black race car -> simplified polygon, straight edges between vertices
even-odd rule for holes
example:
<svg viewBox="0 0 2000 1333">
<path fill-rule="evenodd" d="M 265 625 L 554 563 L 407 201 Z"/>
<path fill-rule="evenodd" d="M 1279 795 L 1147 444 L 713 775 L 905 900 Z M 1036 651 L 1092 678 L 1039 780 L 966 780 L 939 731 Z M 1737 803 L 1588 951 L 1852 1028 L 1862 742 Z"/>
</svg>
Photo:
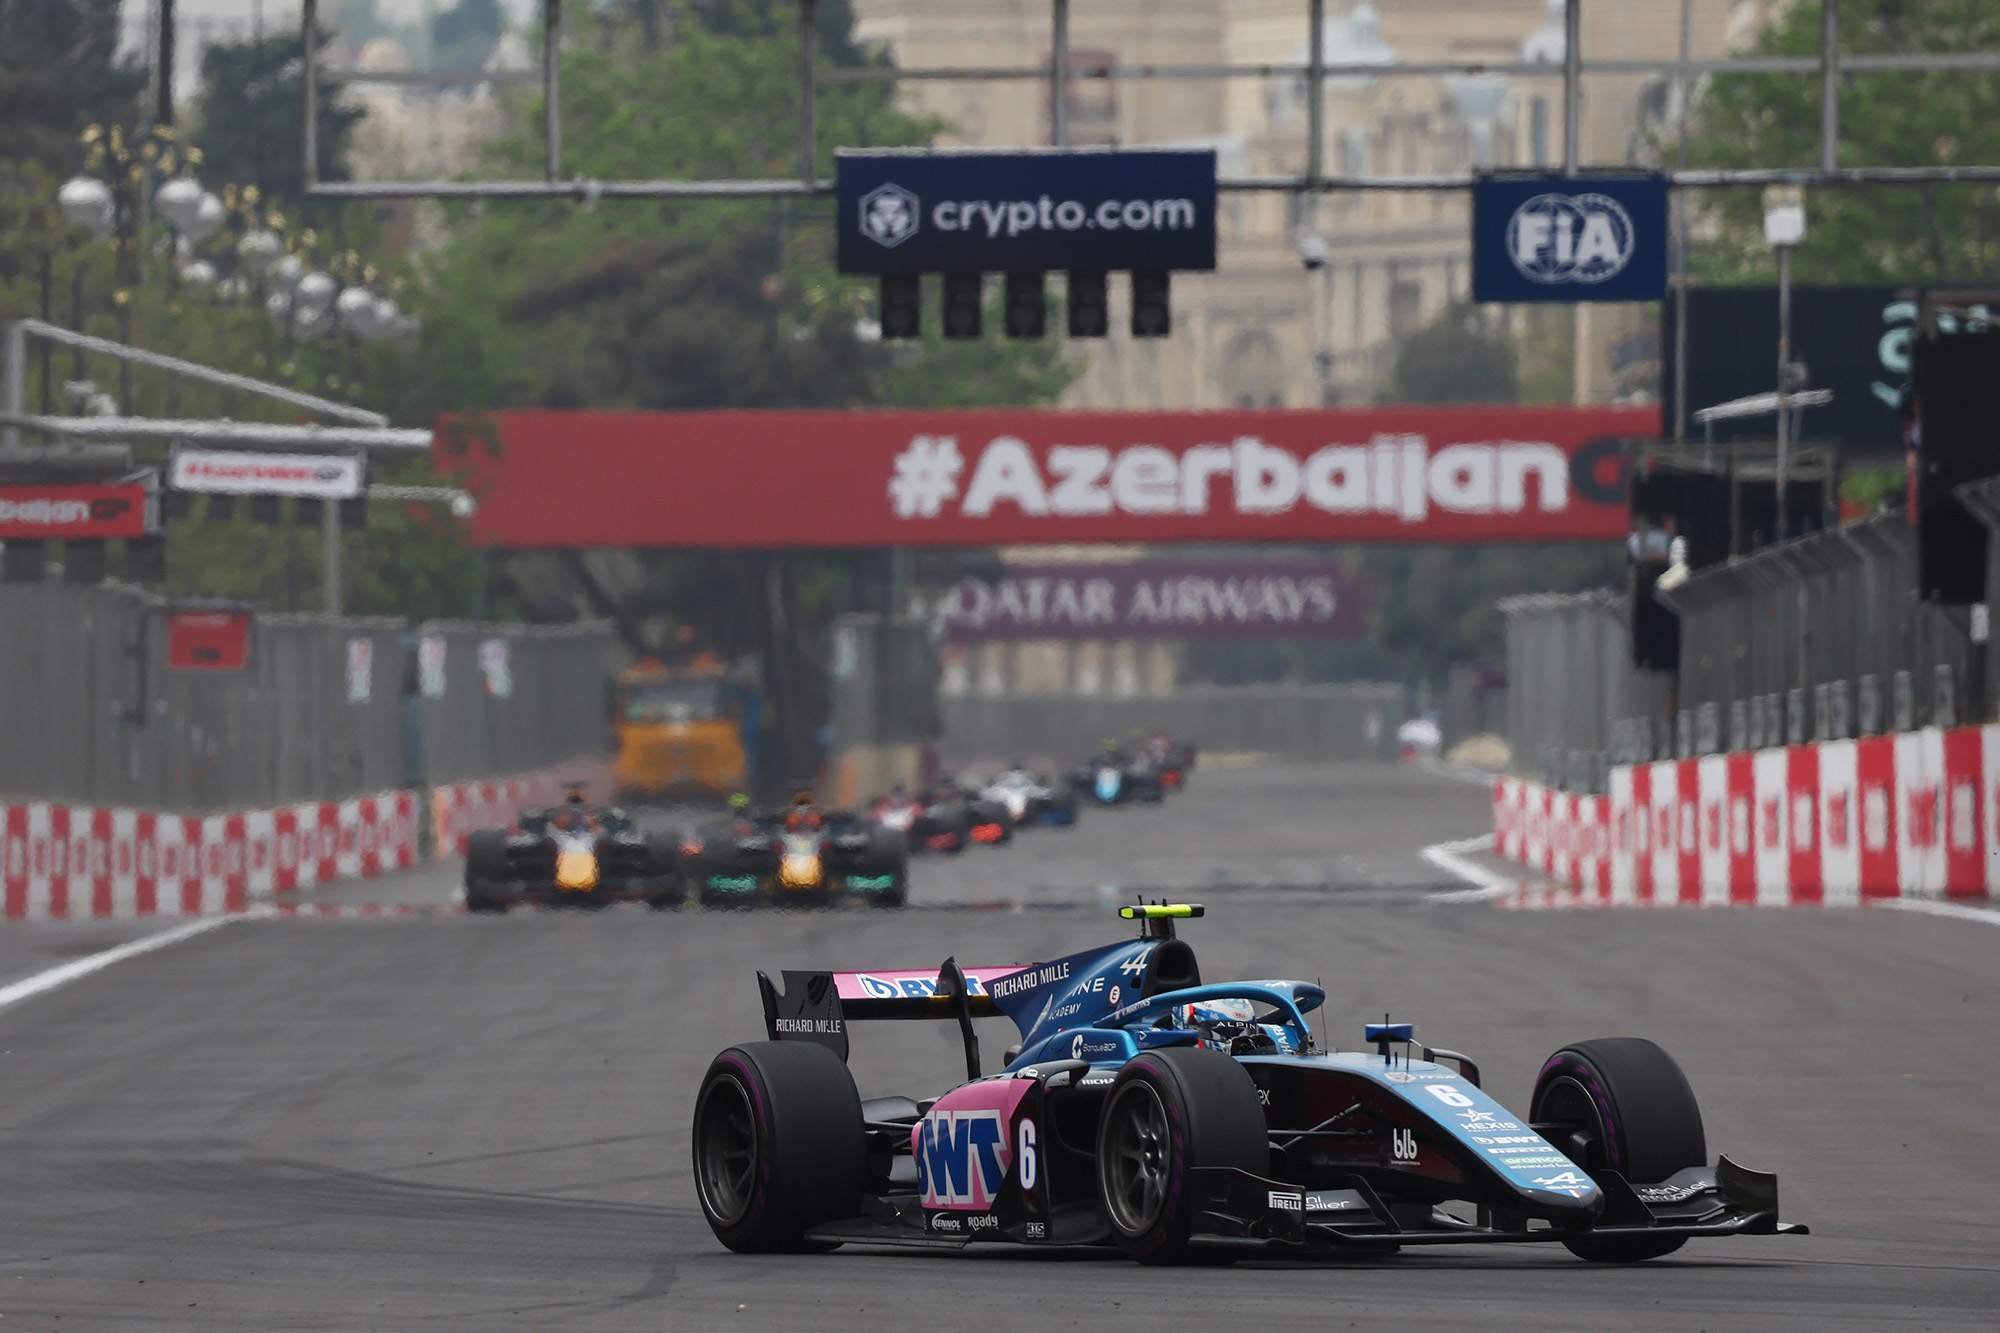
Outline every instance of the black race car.
<svg viewBox="0 0 2000 1333">
<path fill-rule="evenodd" d="M 596 907 L 620 900 L 637 900 L 662 909 L 679 905 L 686 898 L 677 840 L 670 834 L 647 834 L 639 830 L 621 808 L 587 805 L 580 789 L 573 788 L 563 806 L 524 810 L 514 830 L 477 830 L 468 838 L 464 885 L 466 908 L 473 912 L 504 912 L 515 903 Z"/>
<path fill-rule="evenodd" d="M 1575 1041 L 1543 1063 L 1524 1115 L 1488 1096 L 1470 1057 L 1417 1043 L 1410 1023 L 1366 1023 L 1361 1050 L 1333 1050 L 1305 1017 L 1325 1000 L 1320 985 L 1292 979 L 1204 983 L 1192 947 L 1173 936 L 1173 921 L 1202 915 L 1199 905 L 1124 907 L 1145 925 L 1140 937 L 1030 965 L 785 973 L 783 993 L 759 972 L 767 1041 L 732 1046 L 715 1057 L 698 1092 L 691 1137 L 696 1196 L 716 1237 L 731 1250 L 795 1252 L 851 1244 L 953 1249 L 972 1243 L 1113 1247 L 1146 1264 L 1198 1263 L 1249 1247 L 1378 1255 L 1438 1244 L 1560 1244 L 1587 1261 L 1630 1263 L 1671 1253 L 1694 1238 L 1807 1232 L 1779 1219 L 1777 1177 L 1709 1156 L 1700 1110 L 1684 1073 L 1662 1048 L 1639 1036 Z M 861 1096 L 845 1063 L 851 1021 L 925 1018 L 955 1021 L 964 1040 L 966 1079 L 937 1097 Z M 999 1073 L 982 1076 L 975 1017 L 1007 1015 L 1022 1034 Z"/>
<path fill-rule="evenodd" d="M 852 811 L 822 810 L 803 791 L 788 809 L 753 814 L 746 805 L 690 834 L 681 846 L 688 885 L 703 905 L 741 907 L 764 905 L 819 906 L 847 897 L 886 907 L 902 907 L 908 892 L 908 854 L 901 835 Z"/>
<path fill-rule="evenodd" d="M 994 845 L 1012 841 L 1013 821 L 1001 803 L 965 792 L 946 776 L 918 797 L 910 797 L 900 786 L 871 806 L 870 815 L 879 826 L 898 832 L 911 852 L 959 853 L 971 845 Z"/>
<path fill-rule="evenodd" d="M 1103 807 L 1132 803 L 1157 804 L 1163 800 L 1167 787 L 1159 763 L 1142 749 L 1133 750 L 1109 741 L 1099 753 L 1078 766 L 1071 774 L 1071 788 L 1078 798 Z"/>
</svg>

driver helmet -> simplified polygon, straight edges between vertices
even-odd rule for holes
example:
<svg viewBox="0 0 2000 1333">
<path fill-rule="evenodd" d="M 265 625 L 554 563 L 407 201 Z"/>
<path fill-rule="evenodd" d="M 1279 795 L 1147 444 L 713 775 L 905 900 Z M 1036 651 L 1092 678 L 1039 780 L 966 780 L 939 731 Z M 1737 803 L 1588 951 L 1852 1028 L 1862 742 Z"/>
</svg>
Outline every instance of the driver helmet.
<svg viewBox="0 0 2000 1333">
<path fill-rule="evenodd" d="M 747 811 L 750 804 L 750 799 L 746 793 L 737 792 L 730 795 L 728 799 L 728 804 L 731 810 L 741 813 Z"/>
<path fill-rule="evenodd" d="M 1227 997 L 1210 999 L 1174 1007 L 1169 1013 L 1174 1026 L 1197 1033 L 1199 1044 L 1228 1053 L 1249 1053 L 1253 1051 L 1291 1052 L 1297 1048 L 1296 1038 L 1289 1028 L 1280 1024 L 1257 1023 L 1255 1005 L 1250 999 Z"/>
</svg>

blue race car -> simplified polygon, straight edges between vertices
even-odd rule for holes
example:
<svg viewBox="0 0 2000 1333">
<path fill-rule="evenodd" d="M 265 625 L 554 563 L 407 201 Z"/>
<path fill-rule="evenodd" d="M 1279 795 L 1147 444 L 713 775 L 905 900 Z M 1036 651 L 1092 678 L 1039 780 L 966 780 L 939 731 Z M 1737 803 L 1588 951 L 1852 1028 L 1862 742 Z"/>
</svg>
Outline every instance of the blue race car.
<svg viewBox="0 0 2000 1333">
<path fill-rule="evenodd" d="M 1525 1118 L 1487 1097 L 1470 1058 L 1417 1044 L 1411 1024 L 1366 1024 L 1367 1051 L 1323 1047 L 1305 1018 L 1325 997 L 1306 981 L 1260 980 L 1203 984 L 1193 949 L 1175 936 L 1174 921 L 1203 915 L 1199 905 L 1123 907 L 1141 936 L 1043 964 L 911 971 L 785 972 L 783 993 L 758 973 L 769 1041 L 732 1047 L 714 1059 L 699 1090 L 691 1140 L 699 1204 L 722 1244 L 745 1253 L 831 1248 L 844 1243 L 958 1248 L 973 1242 L 1116 1246 L 1143 1263 L 1181 1263 L 1219 1257 L 1246 1243 L 1296 1251 L 1378 1252 L 1439 1243 L 1560 1243 L 1584 1259 L 1625 1263 L 1669 1254 L 1693 1237 L 1807 1232 L 1778 1218 L 1777 1179 L 1722 1158 L 1709 1166 L 1700 1112 L 1680 1067 L 1652 1041 L 1628 1037 L 1575 1042 L 1543 1065 Z M 954 1019 L 963 1034 L 968 1080 L 938 1098 L 861 1097 L 845 1064 L 850 1020 Z M 1023 1034 L 1000 1073 L 983 1077 L 974 1017 L 1008 1015 Z"/>
</svg>

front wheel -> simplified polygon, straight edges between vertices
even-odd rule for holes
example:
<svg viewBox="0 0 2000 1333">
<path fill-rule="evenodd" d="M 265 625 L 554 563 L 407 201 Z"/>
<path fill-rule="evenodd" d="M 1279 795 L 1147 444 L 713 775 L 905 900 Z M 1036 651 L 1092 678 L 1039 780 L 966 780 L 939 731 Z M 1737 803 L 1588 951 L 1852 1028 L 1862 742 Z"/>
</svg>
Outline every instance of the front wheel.
<svg viewBox="0 0 2000 1333">
<path fill-rule="evenodd" d="M 831 1249 L 832 1245 L 806 1241 L 803 1234 L 814 1226 L 859 1214 L 865 1178 L 866 1153 L 861 1106 L 853 1079 L 840 1059 L 828 1048 L 808 1042 L 760 1042 L 727 1049 L 713 1060 L 699 1090 L 692 1132 L 693 1167 L 699 1202 L 715 1236 L 731 1250 L 748 1253 Z"/>
<path fill-rule="evenodd" d="M 1268 1136 L 1255 1085 L 1239 1063 L 1218 1051 L 1190 1046 L 1146 1052 L 1121 1070 L 1101 1117 L 1097 1141 L 1098 1200 L 1119 1245 L 1129 1257 L 1148 1264 L 1185 1264 L 1197 1258 L 1190 1241 L 1197 1206 L 1191 1173 L 1198 1168 L 1236 1168 L 1264 1176 L 1269 1170 Z"/>
<path fill-rule="evenodd" d="M 1669 1054 L 1649 1039 L 1627 1037 L 1586 1040 L 1563 1048 L 1549 1058 L 1538 1077 L 1530 1106 L 1530 1120 L 1585 1171 L 1615 1170 L 1633 1185 L 1658 1183 L 1687 1168 L 1706 1165 L 1705 1135 L 1698 1105 L 1687 1078 Z M 1578 1257 L 1597 1262 L 1637 1262 L 1669 1254 L 1684 1246 L 1685 1237 L 1592 1237 L 1586 1234 L 1563 1242 Z"/>
</svg>

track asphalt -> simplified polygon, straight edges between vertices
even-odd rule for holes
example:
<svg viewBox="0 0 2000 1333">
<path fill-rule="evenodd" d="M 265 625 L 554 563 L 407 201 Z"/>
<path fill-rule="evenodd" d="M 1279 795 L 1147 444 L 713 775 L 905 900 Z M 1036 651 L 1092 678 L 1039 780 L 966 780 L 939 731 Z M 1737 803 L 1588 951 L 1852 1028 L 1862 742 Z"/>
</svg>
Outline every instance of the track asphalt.
<svg viewBox="0 0 2000 1333">
<path fill-rule="evenodd" d="M 643 911 L 235 922 L 0 1009 L 0 1329 L 803 1329 L 1858 1329 L 1993 1328 L 2000 1303 L 2000 1239 L 1991 1204 L 2000 1180 L 2000 930 L 1985 921 L 1889 910 L 1531 911 L 1430 895 L 1464 887 L 1418 856 L 1421 847 L 1482 832 L 1488 809 L 1482 789 L 1404 767 L 1201 769 L 1166 808 L 1087 812 L 1082 827 L 916 865 L 913 910 L 767 914 Z M 1590 1266 L 1557 1249 L 1437 1249 L 1373 1259 L 1243 1262 L 1229 1269 L 1147 1270 L 1094 1251 L 1047 1255 L 1004 1249 L 947 1254 L 857 1249 L 810 1257 L 735 1257 L 711 1239 L 692 1196 L 685 1142 L 695 1083 L 715 1050 L 761 1036 L 754 968 L 1037 961 L 1117 936 L 1109 906 L 1143 889 L 1205 902 L 1209 917 L 1183 926 L 1208 976 L 1317 976 L 1329 989 L 1327 1036 L 1347 1046 L 1384 1010 L 1478 1059 L 1497 1098 L 1522 1108 L 1539 1063 L 1563 1042 L 1600 1034 L 1653 1036 L 1681 1060 L 1702 1102 L 1711 1150 L 1780 1174 L 1785 1216 L 1812 1224 L 1814 1236 L 1695 1241 L 1672 1258 L 1630 1268 Z M 948 1025 L 891 1024 L 860 1029 L 852 1065 L 865 1093 L 942 1091 L 962 1066 Z M 0 926 L 0 987 L 145 930 L 10 922 Z M 326 902 L 447 904 L 457 868 L 443 865 L 319 895 Z M 1008 1041 L 1005 1024 L 984 1022 L 989 1062 Z"/>
</svg>

